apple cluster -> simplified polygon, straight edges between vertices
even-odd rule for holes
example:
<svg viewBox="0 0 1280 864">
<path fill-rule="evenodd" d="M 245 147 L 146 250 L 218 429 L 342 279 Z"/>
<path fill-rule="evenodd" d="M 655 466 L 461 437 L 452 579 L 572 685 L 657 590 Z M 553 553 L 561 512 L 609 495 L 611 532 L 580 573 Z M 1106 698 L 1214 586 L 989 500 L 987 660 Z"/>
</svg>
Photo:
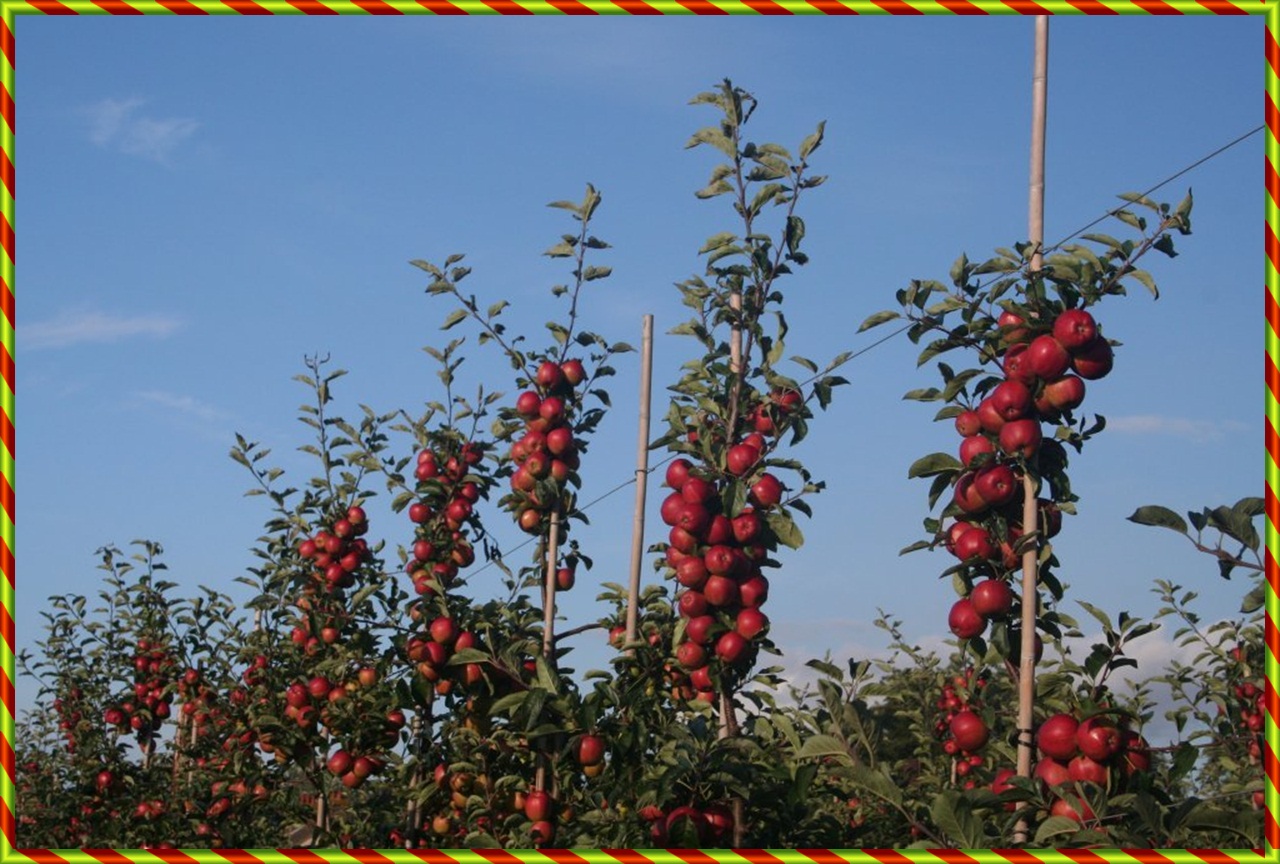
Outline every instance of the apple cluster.
<svg viewBox="0 0 1280 864">
<path fill-rule="evenodd" d="M 354 586 L 356 570 L 369 559 L 369 547 L 363 536 L 367 531 L 368 524 L 365 512 L 361 506 L 351 506 L 343 517 L 335 520 L 330 527 L 319 529 L 312 537 L 303 539 L 298 546 L 298 553 L 301 558 L 310 562 L 313 568 L 312 578 L 319 585 L 323 585 L 332 595 Z"/>
<path fill-rule="evenodd" d="M 642 819 L 651 823 L 650 835 L 656 846 L 665 847 L 675 836 L 678 840 L 680 830 L 692 830 L 698 841 L 698 847 L 711 848 L 719 847 L 727 837 L 732 836 L 734 821 L 730 807 L 723 803 L 713 803 L 700 806 L 685 805 L 674 807 L 668 812 L 655 805 L 645 806 L 638 812 Z"/>
<path fill-rule="evenodd" d="M 453 455 L 446 448 L 424 449 L 418 453 L 415 474 L 419 499 L 408 507 L 409 520 L 415 524 L 415 538 L 406 569 L 412 580 L 416 594 L 428 598 L 435 595 L 437 587 L 443 590 L 451 586 L 460 569 L 470 566 L 475 560 L 474 549 L 466 534 L 466 526 L 474 520 L 474 506 L 481 498 L 481 483 L 469 472 L 483 460 L 483 449 L 469 441 Z"/>
<path fill-rule="evenodd" d="M 331 754 L 326 762 L 326 769 L 333 775 L 339 778 L 344 787 L 350 789 L 359 788 L 369 776 L 379 773 L 386 768 L 386 757 L 380 753 L 355 751 L 340 747 Z M 386 714 L 383 731 L 389 745 L 399 740 L 399 735 L 406 722 L 406 717 L 402 711 L 395 709 Z"/>
<path fill-rule="evenodd" d="M 177 662 L 168 655 L 163 644 L 142 637 L 137 643 L 133 664 L 135 675 L 132 698 L 106 708 L 103 714 L 106 725 L 122 733 L 132 730 L 143 740 L 153 734 L 170 714 L 174 693 L 169 688 L 170 676 Z"/>
<path fill-rule="evenodd" d="M 693 465 L 681 457 L 671 462 L 666 471 L 665 482 L 673 491 L 661 505 L 662 520 L 671 528 L 665 558 L 681 588 L 676 598 L 677 609 L 684 620 L 683 638 L 675 647 L 675 659 L 687 677 L 686 697 L 712 701 L 717 688 L 712 662 L 716 661 L 729 668 L 747 665 L 768 627 L 768 619 L 760 609 L 768 597 L 769 582 L 761 570 L 767 559 L 764 513 L 780 503 L 783 489 L 779 479 L 766 472 L 759 473 L 749 490 L 749 505 L 732 517 L 723 512 L 722 489 L 716 482 L 693 472 Z M 760 461 L 763 445 L 760 434 L 756 433 L 728 450 L 726 472 L 737 477 L 750 476 Z"/>
<path fill-rule="evenodd" d="M 77 686 L 69 689 L 65 700 L 61 697 L 55 698 L 53 705 L 54 710 L 59 718 L 58 727 L 66 739 L 68 752 L 74 754 L 76 746 L 76 729 L 83 719 L 83 714 L 81 710 L 81 703 L 84 697 L 83 690 Z"/>
<path fill-rule="evenodd" d="M 953 502 L 960 515 L 943 533 L 944 545 L 962 562 L 988 570 L 992 577 L 974 586 L 971 593 L 953 606 L 949 621 L 952 632 L 962 639 L 977 638 L 985 629 L 988 619 L 1009 614 L 1015 597 L 1002 580 L 1019 565 L 1022 534 L 1020 463 L 1036 456 L 1043 444 L 1042 422 L 1056 422 L 1082 405 L 1086 381 L 1103 377 L 1112 369 L 1113 355 L 1110 343 L 1102 337 L 1092 314 L 1082 309 L 1067 309 L 1046 325 L 1034 328 L 1013 312 L 1005 311 L 998 319 L 1004 349 L 1000 359 L 1004 377 L 978 403 L 955 416 L 955 428 L 962 438 L 958 457 L 964 468 L 955 482 Z M 1044 536 L 1053 537 L 1061 527 L 1061 513 L 1052 501 L 1039 499 L 1039 525 Z"/>
<path fill-rule="evenodd" d="M 549 360 L 543 362 L 536 371 L 534 381 L 536 389 L 524 391 L 516 398 L 515 413 L 524 423 L 524 432 L 512 445 L 510 455 L 516 467 L 510 478 L 511 494 L 505 499 L 513 511 L 521 529 L 530 534 L 543 534 L 551 510 L 558 505 L 561 492 L 579 466 L 580 442 L 575 439 L 572 421 L 574 389 L 586 379 L 586 372 L 581 360 L 572 359 L 559 363 Z"/>
<path fill-rule="evenodd" d="M 456 652 L 479 647 L 474 633 L 461 630 L 455 618 L 442 614 L 431 621 L 425 632 L 410 636 L 405 642 L 405 655 L 410 663 L 415 664 L 418 674 L 435 686 L 438 695 L 448 695 L 456 681 L 467 687 L 479 684 L 484 678 L 480 664 L 468 663 L 458 666 L 450 666 L 450 660 Z"/>
<path fill-rule="evenodd" d="M 936 704 L 940 712 L 935 724 L 935 733 L 942 741 L 942 751 L 952 758 L 956 777 L 965 778 L 985 760 L 980 753 L 985 747 L 990 737 L 990 730 L 980 715 L 983 705 L 977 695 L 986 685 L 986 679 L 975 675 L 974 667 L 968 667 L 964 672 L 944 684 Z"/>
<path fill-rule="evenodd" d="M 1135 773 L 1149 771 L 1151 759 L 1149 745 L 1138 733 L 1127 728 L 1123 718 L 1117 721 L 1106 715 L 1097 715 L 1081 720 L 1069 713 L 1059 713 L 1046 718 L 1035 734 L 1040 756 L 1032 773 L 1050 790 L 1057 790 L 1067 783 L 1089 783 L 1110 791 Z M 1058 794 L 1051 807 L 1050 815 L 1065 816 L 1081 822 L 1093 819 L 1094 815 L 1086 802 L 1074 803 Z M 998 793 L 1007 787 L 1007 774 L 1000 772 L 992 789 Z"/>
</svg>

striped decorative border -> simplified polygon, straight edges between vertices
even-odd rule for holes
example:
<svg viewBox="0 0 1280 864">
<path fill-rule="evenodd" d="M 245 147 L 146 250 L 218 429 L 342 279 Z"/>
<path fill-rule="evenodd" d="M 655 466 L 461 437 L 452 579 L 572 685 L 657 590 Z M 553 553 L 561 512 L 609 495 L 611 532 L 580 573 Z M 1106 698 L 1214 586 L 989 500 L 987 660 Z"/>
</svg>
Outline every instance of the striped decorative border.
<svg viewBox="0 0 1280 864">
<path fill-rule="evenodd" d="M 156 859 L 173 864 L 289 864 L 423 862 L 438 864 L 815 864 L 1122 864 L 1223 864 L 1280 861 L 1280 762 L 1276 757 L 1280 741 L 1280 628 L 1280 567 L 1275 556 L 1280 550 L 1280 313 L 1280 31 L 1280 0 L 1007 0 L 260 0 L 0 0 L 0 229 L 0 445 L 0 624 L 0 864 L 126 864 Z M 1266 532 L 1266 721 L 1264 850 L 758 850 L 414 850 L 18 850 L 14 848 L 14 665 L 14 423 L 14 323 L 15 201 L 14 136 L 15 14 L 73 15 L 166 15 L 506 14 L 645 15 L 658 14 L 747 15 L 844 14 L 946 15 L 1129 14 L 1177 15 L 1266 14 L 1266 294 L 1265 298 Z"/>
</svg>

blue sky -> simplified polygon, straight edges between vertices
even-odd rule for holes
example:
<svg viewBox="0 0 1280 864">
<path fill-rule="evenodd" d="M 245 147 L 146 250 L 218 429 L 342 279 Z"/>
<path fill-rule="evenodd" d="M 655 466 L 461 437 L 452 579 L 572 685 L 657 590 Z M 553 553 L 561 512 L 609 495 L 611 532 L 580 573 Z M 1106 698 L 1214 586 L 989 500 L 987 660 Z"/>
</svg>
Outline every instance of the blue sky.
<svg viewBox="0 0 1280 864">
<path fill-rule="evenodd" d="M 337 385 L 339 410 L 415 408 L 440 394 L 423 344 L 440 344 L 446 306 L 423 295 L 424 276 L 405 262 L 465 251 L 474 270 L 465 286 L 485 300 L 510 299 L 509 323 L 537 334 L 560 309 L 547 292 L 567 271 L 541 254 L 569 224 L 548 201 L 579 197 L 589 181 L 605 196 L 595 224 L 615 275 L 583 301 L 590 329 L 637 343 L 642 314 L 653 313 L 660 334 L 683 319 L 673 284 L 702 269 L 696 251 L 710 234 L 733 227 L 724 203 L 696 201 L 714 158 L 683 143 L 714 114 L 687 101 L 727 76 L 760 98 L 751 136 L 793 146 L 824 119 L 827 137 L 813 164 L 831 178 L 803 204 L 811 264 L 790 282 L 787 308 L 794 350 L 820 360 L 873 341 L 855 328 L 912 278 L 943 278 L 961 251 L 976 260 L 1025 237 L 1032 26 L 1030 19 L 280 19 L 26 18 L 17 19 L 17 535 L 19 643 L 32 644 L 47 594 L 96 591 L 95 548 L 147 536 L 164 544 L 173 577 L 234 592 L 268 511 L 242 495 L 252 479 L 226 456 L 236 431 L 271 448 L 295 481 L 311 475 L 295 410 L 307 393 L 292 380 L 307 353 L 327 353 L 350 374 Z M 1149 261 L 1164 293 L 1109 301 L 1097 312 L 1109 336 L 1122 340 L 1114 375 L 1090 387 L 1088 406 L 1112 424 L 1073 464 L 1073 484 L 1084 500 L 1056 544 L 1072 594 L 1114 612 L 1153 615 L 1152 579 L 1165 577 L 1201 591 L 1203 615 L 1230 616 L 1245 591 L 1171 534 L 1124 521 L 1137 506 L 1157 502 L 1182 510 L 1262 494 L 1262 134 L 1257 135 L 1162 190 L 1165 201 L 1195 189 L 1195 234 L 1180 241 L 1181 257 Z M 775 638 L 794 666 L 830 648 L 837 659 L 883 649 L 871 622 L 880 607 L 902 617 L 908 637 L 932 643 L 946 633 L 945 554 L 896 555 L 919 536 L 928 483 L 905 478 L 915 457 L 959 443 L 952 430 L 901 393 L 937 380 L 900 338 L 848 364 L 848 385 L 796 453 L 827 483 L 801 553 L 786 556 L 768 604 Z M 1262 122 L 1263 19 L 1056 19 L 1051 32 L 1046 234 L 1055 241 L 1114 206 L 1116 193 L 1147 188 Z M 628 479 L 633 461 L 638 367 L 634 355 L 620 362 L 611 413 L 584 464 L 585 501 Z M 598 504 L 579 538 L 598 566 L 565 601 L 574 622 L 600 614 L 590 579 L 624 580 L 629 545 L 631 490 Z M 694 346 L 662 335 L 655 345 L 656 400 Z M 463 378 L 514 392 L 501 358 L 473 348 Z M 373 505 L 374 533 L 395 543 L 409 535 L 407 521 Z M 605 655 L 594 636 L 583 637 L 579 669 L 600 665 Z M 1143 651 L 1156 675 L 1170 642 L 1158 633 Z M 498 589 L 493 570 L 472 580 L 474 594 Z M 524 539 L 513 529 L 497 531 L 508 547 Z"/>
</svg>

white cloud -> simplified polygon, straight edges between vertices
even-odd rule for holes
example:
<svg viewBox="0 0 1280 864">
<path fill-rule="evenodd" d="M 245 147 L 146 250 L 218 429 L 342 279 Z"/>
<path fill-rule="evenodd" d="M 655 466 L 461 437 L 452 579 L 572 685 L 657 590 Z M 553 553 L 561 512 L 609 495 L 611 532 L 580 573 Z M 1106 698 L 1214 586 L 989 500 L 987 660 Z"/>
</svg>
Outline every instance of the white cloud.
<svg viewBox="0 0 1280 864">
<path fill-rule="evenodd" d="M 83 112 L 89 122 L 89 138 L 96 145 L 106 148 L 113 148 L 122 153 L 166 164 L 176 148 L 192 136 L 199 127 L 199 122 L 188 118 L 158 118 L 140 114 L 139 109 L 145 104 L 143 99 L 134 98 L 123 100 L 108 98 L 86 108 Z"/>
<path fill-rule="evenodd" d="M 1107 430 L 1124 433 L 1141 434 L 1156 434 L 1184 438 L 1199 443 L 1220 440 L 1227 435 L 1248 430 L 1249 426 L 1243 422 L 1227 420 L 1221 421 L 1213 421 L 1155 415 L 1129 415 L 1131 416 L 1109 417 L 1107 421 Z"/>
<path fill-rule="evenodd" d="M 143 402 L 158 405 L 171 410 L 207 423 L 213 423 L 226 419 L 227 415 L 223 412 L 190 396 L 173 394 L 168 392 L 151 390 L 134 392 L 134 397 Z"/>
<path fill-rule="evenodd" d="M 112 343 L 139 336 L 162 338 L 169 336 L 181 326 L 181 320 L 172 316 L 157 314 L 130 316 L 123 316 L 91 310 L 63 311 L 53 318 L 28 324 L 20 324 L 16 331 L 17 346 L 23 350 L 55 349 L 90 343 Z"/>
</svg>

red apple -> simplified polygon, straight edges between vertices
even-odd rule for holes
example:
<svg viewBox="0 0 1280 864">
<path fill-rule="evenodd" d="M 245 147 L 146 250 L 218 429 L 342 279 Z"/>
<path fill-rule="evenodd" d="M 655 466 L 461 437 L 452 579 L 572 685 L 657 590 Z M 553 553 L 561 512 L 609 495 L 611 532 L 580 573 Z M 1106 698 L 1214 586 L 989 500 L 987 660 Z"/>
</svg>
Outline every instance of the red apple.
<svg viewBox="0 0 1280 864">
<path fill-rule="evenodd" d="M 340 749 L 330 756 L 326 764 L 329 771 L 336 776 L 346 775 L 352 768 L 354 760 L 350 753 L 344 750 Z"/>
<path fill-rule="evenodd" d="M 996 448 L 989 438 L 981 434 L 976 434 L 963 440 L 959 450 L 960 461 L 967 467 L 971 465 L 979 455 L 994 453 Z"/>
<path fill-rule="evenodd" d="M 740 601 L 745 608 L 759 608 L 768 599 L 769 583 L 766 577 L 760 573 L 756 573 L 741 583 L 739 587 Z"/>
<path fill-rule="evenodd" d="M 1064 783 L 1071 782 L 1070 772 L 1066 764 L 1053 758 L 1041 758 L 1036 764 L 1033 775 L 1051 788 L 1059 786 Z"/>
<path fill-rule="evenodd" d="M 535 377 L 537 384 L 549 391 L 555 390 L 561 386 L 565 379 L 564 375 L 559 364 L 548 360 L 543 362 L 538 368 Z"/>
<path fill-rule="evenodd" d="M 1122 735 L 1122 741 L 1123 757 L 1120 764 L 1126 776 L 1136 771 L 1146 771 L 1150 769 L 1151 757 L 1149 746 L 1142 736 L 1131 730 L 1125 730 Z"/>
<path fill-rule="evenodd" d="M 691 474 L 685 481 L 681 489 L 681 494 L 685 501 L 692 504 L 704 504 L 716 496 L 717 492 L 715 484 L 708 480 Z"/>
<path fill-rule="evenodd" d="M 677 582 L 684 587 L 695 589 L 701 589 L 707 580 L 708 572 L 701 557 L 689 556 L 680 562 L 675 568 Z"/>
<path fill-rule="evenodd" d="M 976 412 L 980 420 L 981 431 L 991 435 L 997 435 L 1004 424 L 1005 420 L 997 408 L 989 395 L 979 403 Z"/>
<path fill-rule="evenodd" d="M 707 579 L 702 591 L 708 604 L 715 607 L 722 608 L 737 604 L 740 599 L 740 591 L 738 583 L 728 576 L 718 575 L 712 575 Z"/>
<path fill-rule="evenodd" d="M 1062 816 L 1078 822 L 1095 819 L 1095 815 L 1088 803 L 1082 800 L 1072 803 L 1063 798 L 1059 798 L 1053 802 L 1050 811 L 1050 816 Z"/>
<path fill-rule="evenodd" d="M 1040 397 L 1048 406 L 1057 411 L 1068 411 L 1076 409 L 1082 404 L 1086 390 L 1084 382 L 1081 378 L 1073 375 L 1067 375 L 1061 378 L 1046 383 Z"/>
<path fill-rule="evenodd" d="M 955 426 L 958 433 L 963 437 L 971 437 L 979 433 L 984 427 L 977 411 L 973 410 L 965 410 L 955 417 Z"/>
<path fill-rule="evenodd" d="M 1087 347 L 1097 339 L 1098 333 L 1096 323 L 1092 315 L 1083 309 L 1069 309 L 1060 314 L 1053 324 L 1053 336 L 1071 353 Z"/>
<path fill-rule="evenodd" d="M 1001 313 L 997 320 L 997 324 L 1001 331 L 1002 338 L 1007 344 L 1026 341 L 1028 334 L 1024 319 L 1012 312 L 1006 310 Z"/>
<path fill-rule="evenodd" d="M 561 426 L 552 429 L 546 433 L 545 437 L 547 450 L 554 456 L 562 456 L 572 450 L 575 444 L 572 429 L 567 426 Z"/>
<path fill-rule="evenodd" d="M 717 639 L 715 647 L 716 655 L 727 664 L 732 664 L 742 657 L 748 647 L 748 641 L 740 634 L 735 631 L 727 631 Z"/>
<path fill-rule="evenodd" d="M 709 642 L 712 629 L 716 626 L 716 620 L 712 615 L 703 615 L 689 618 L 686 624 L 685 635 L 690 641 L 704 646 Z"/>
<path fill-rule="evenodd" d="M 1040 379 L 1050 380 L 1061 377 L 1071 365 L 1072 359 L 1066 348 L 1053 335 L 1045 334 L 1035 338 L 1028 346 L 1026 353 L 1030 367 Z"/>
<path fill-rule="evenodd" d="M 1112 347 L 1106 339 L 1099 337 L 1091 345 L 1075 354 L 1071 359 L 1071 368 L 1081 377 L 1088 380 L 1095 380 L 1106 376 L 1112 370 L 1114 358 Z"/>
<path fill-rule="evenodd" d="M 1006 465 L 988 465 L 978 470 L 973 481 L 974 492 L 990 507 L 1000 507 L 1013 501 L 1019 490 L 1017 478 L 1012 469 Z"/>
<path fill-rule="evenodd" d="M 1036 733 L 1036 742 L 1042 753 L 1052 758 L 1065 762 L 1075 757 L 1078 751 L 1077 736 L 1079 724 L 1075 718 L 1068 714 L 1059 713 L 1047 718 Z"/>
<path fill-rule="evenodd" d="M 975 612 L 987 618 L 1001 616 L 1009 613 L 1012 609 L 1014 597 L 1008 583 L 998 579 L 987 579 L 976 584 L 971 592 L 970 597 Z"/>
<path fill-rule="evenodd" d="M 954 501 L 963 512 L 970 514 L 975 514 L 987 509 L 988 505 L 984 498 L 978 492 L 975 485 L 976 474 L 971 472 L 962 475 L 958 478 L 954 490 Z"/>
<path fill-rule="evenodd" d="M 686 590 L 680 596 L 677 602 L 679 612 L 683 617 L 690 618 L 701 616 L 706 614 L 708 607 L 707 599 L 700 591 Z"/>
<path fill-rule="evenodd" d="M 971 526 L 960 532 L 954 542 L 954 553 L 961 561 L 984 560 L 992 558 L 996 551 L 988 533 L 985 529 L 978 526 Z"/>
<path fill-rule="evenodd" d="M 575 387 L 583 382 L 586 378 L 586 372 L 583 363 L 577 359 L 570 359 L 561 364 L 560 367 L 564 380 L 571 386 Z"/>
<path fill-rule="evenodd" d="M 743 476 L 750 472 L 760 458 L 760 451 L 752 445 L 743 443 L 731 447 L 726 454 L 726 471 L 731 475 L 737 477 Z"/>
<path fill-rule="evenodd" d="M 605 751 L 605 744 L 603 739 L 596 735 L 590 734 L 584 734 L 579 738 L 576 748 L 576 754 L 579 764 L 585 766 L 592 766 L 600 764 L 603 760 Z"/>
<path fill-rule="evenodd" d="M 1006 380 L 995 387 L 988 397 L 992 406 L 1005 422 L 1013 421 L 1026 416 L 1032 408 L 1032 394 L 1027 385 L 1017 380 Z"/>
<path fill-rule="evenodd" d="M 986 628 L 986 619 L 980 615 L 974 610 L 972 602 L 967 598 L 962 598 L 955 603 L 950 611 L 948 619 L 949 628 L 958 638 L 967 640 L 979 636 Z"/>
<path fill-rule="evenodd" d="M 536 393 L 532 391 L 524 391 L 517 398 L 515 407 L 518 414 L 526 419 L 531 419 L 539 416 L 539 411 L 541 404 L 541 397 Z"/>
<path fill-rule="evenodd" d="M 1109 720 L 1103 717 L 1092 717 L 1079 724 L 1076 737 L 1076 742 L 1082 754 L 1098 761 L 1107 761 L 1121 749 L 1122 741 L 1120 730 Z"/>
<path fill-rule="evenodd" d="M 771 474 L 765 472 L 750 489 L 750 499 L 756 507 L 767 510 L 780 504 L 783 492 L 783 487 L 780 481 Z"/>
<path fill-rule="evenodd" d="M 677 492 L 681 490 L 685 482 L 689 476 L 689 472 L 693 465 L 688 459 L 682 458 L 677 458 L 670 463 L 666 469 L 665 478 L 666 485 L 676 490 Z"/>
<path fill-rule="evenodd" d="M 458 631 L 456 622 L 451 617 L 441 616 L 433 620 L 429 627 L 431 638 L 437 643 L 444 645 L 452 644 L 456 639 Z"/>
<path fill-rule="evenodd" d="M 745 509 L 731 520 L 731 526 L 734 539 L 740 544 L 746 545 L 755 541 L 759 536 L 763 526 L 763 521 L 759 514 L 750 509 Z"/>
<path fill-rule="evenodd" d="M 703 539 L 706 544 L 713 547 L 728 544 L 734 542 L 732 524 L 728 517 L 722 514 L 714 514 L 709 517 L 709 521 L 703 532 Z"/>
<path fill-rule="evenodd" d="M 1031 367 L 1026 351 L 1027 346 L 1023 344 L 1011 345 L 1004 356 L 1002 366 L 1007 379 L 1017 381 L 1029 386 L 1035 381 L 1035 374 Z"/>
<path fill-rule="evenodd" d="M 1041 426 L 1037 419 L 1025 418 L 1008 422 L 1001 430 L 999 434 L 999 441 L 1001 449 L 1009 455 L 1021 456 L 1026 459 L 1030 459 L 1039 448 L 1042 438 Z"/>
<path fill-rule="evenodd" d="M 676 491 L 669 495 L 664 499 L 660 508 L 660 516 L 664 524 L 673 527 L 678 526 L 687 502 L 686 502 L 680 492 Z"/>
<path fill-rule="evenodd" d="M 735 629 L 740 635 L 749 640 L 766 630 L 768 626 L 768 618 L 756 608 L 743 608 L 736 616 Z"/>
<path fill-rule="evenodd" d="M 524 810 L 526 817 L 535 822 L 546 820 L 551 815 L 552 801 L 549 794 L 543 790 L 532 790 L 526 796 Z"/>
<path fill-rule="evenodd" d="M 687 641 L 680 644 L 676 650 L 676 661 L 687 670 L 699 669 L 707 664 L 706 652 L 702 644 L 695 641 Z"/>
<path fill-rule="evenodd" d="M 1082 782 L 1089 782 L 1105 787 L 1108 779 L 1108 769 L 1106 765 L 1085 755 L 1081 755 L 1072 759 L 1067 766 L 1072 780 Z"/>
<path fill-rule="evenodd" d="M 951 719 L 949 726 L 952 736 L 960 748 L 965 751 L 974 752 L 982 748 L 987 743 L 989 736 L 989 730 L 980 717 L 972 711 L 964 710 L 955 714 Z"/>
</svg>

